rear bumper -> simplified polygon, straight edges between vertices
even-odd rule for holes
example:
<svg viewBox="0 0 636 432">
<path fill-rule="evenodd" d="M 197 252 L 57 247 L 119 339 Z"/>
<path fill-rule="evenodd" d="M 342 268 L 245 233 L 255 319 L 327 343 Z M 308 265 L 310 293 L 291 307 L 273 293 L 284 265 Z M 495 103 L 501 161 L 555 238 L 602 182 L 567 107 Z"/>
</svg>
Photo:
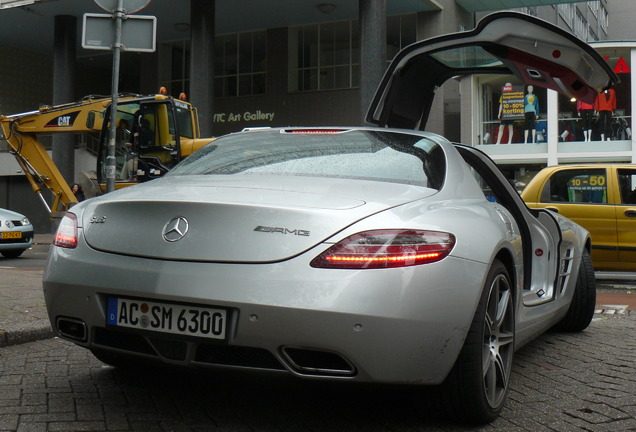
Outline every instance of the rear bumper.
<svg viewBox="0 0 636 432">
<path fill-rule="evenodd" d="M 61 336 L 87 348 L 105 349 L 169 363 L 199 367 L 233 367 L 286 372 L 301 376 L 390 383 L 436 384 L 442 382 L 455 362 L 474 314 L 487 266 L 451 257 L 437 263 L 402 269 L 356 271 L 313 269 L 303 257 L 276 264 L 251 265 L 158 261 L 100 253 L 81 245 L 76 251 L 52 247 L 43 281 L 46 303 L 53 327 Z M 125 329 L 106 325 L 106 300 L 108 296 L 131 297 L 157 301 L 203 305 L 225 308 L 229 311 L 228 337 L 225 341 L 170 335 L 142 330 Z M 69 319 L 86 326 L 79 338 L 68 332 Z"/>
</svg>

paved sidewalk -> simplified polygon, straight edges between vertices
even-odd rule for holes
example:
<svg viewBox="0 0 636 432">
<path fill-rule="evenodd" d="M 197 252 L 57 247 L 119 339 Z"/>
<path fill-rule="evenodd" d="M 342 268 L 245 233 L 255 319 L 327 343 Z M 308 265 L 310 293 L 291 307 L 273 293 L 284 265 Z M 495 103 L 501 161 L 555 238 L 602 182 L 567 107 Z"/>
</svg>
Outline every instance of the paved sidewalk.
<svg viewBox="0 0 636 432">
<path fill-rule="evenodd" d="M 42 280 L 43 270 L 26 268 L 3 267 L 3 263 L 0 259 L 0 347 L 19 344 L 52 337 L 53 333 L 46 311 L 42 288 Z M 612 285 L 612 293 L 598 293 L 596 314 L 622 314 L 636 308 L 636 289 L 636 285 L 631 281 Z M 34 244 L 33 251 L 47 251 L 53 239 L 53 234 L 36 234 Z M 598 287 L 603 288 L 610 286 L 606 280 L 598 280 Z"/>
<path fill-rule="evenodd" d="M 43 270 L 38 269 L 2 267 L 4 263 L 0 259 L 0 347 L 53 337 L 53 334 L 45 307 L 42 289 L 42 280 Z M 46 235 L 36 234 L 33 249 L 48 248 L 52 240 L 53 235 Z"/>
</svg>

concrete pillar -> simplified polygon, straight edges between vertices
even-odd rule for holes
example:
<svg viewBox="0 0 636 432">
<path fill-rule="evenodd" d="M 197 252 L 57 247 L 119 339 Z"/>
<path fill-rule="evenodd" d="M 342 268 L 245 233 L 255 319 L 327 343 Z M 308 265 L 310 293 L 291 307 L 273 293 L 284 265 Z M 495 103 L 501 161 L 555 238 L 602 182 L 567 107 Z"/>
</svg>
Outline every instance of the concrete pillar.
<svg viewBox="0 0 636 432">
<path fill-rule="evenodd" d="M 386 57 L 386 0 L 359 0 L 360 36 L 360 100 L 361 106 L 360 124 L 365 124 L 364 118 L 373 97 L 376 89 L 382 78 L 387 66 Z"/>
<path fill-rule="evenodd" d="M 547 166 L 559 165 L 558 156 L 559 129 L 558 118 L 559 111 L 558 102 L 558 94 L 556 91 L 548 89 L 547 92 L 547 150 Z"/>
<path fill-rule="evenodd" d="M 54 21 L 54 45 L 53 68 L 53 105 L 71 102 L 76 99 L 75 90 L 75 71 L 77 28 L 77 20 L 75 16 L 57 15 Z M 67 182 L 71 185 L 75 180 L 75 138 L 72 134 L 54 135 L 52 139 L 52 159 Z"/>
<path fill-rule="evenodd" d="M 215 0 L 191 0 L 191 38 L 190 61 L 190 88 L 188 97 L 192 104 L 198 109 L 201 132 L 201 137 L 213 137 L 213 131 L 214 71 L 215 19 Z"/>
</svg>

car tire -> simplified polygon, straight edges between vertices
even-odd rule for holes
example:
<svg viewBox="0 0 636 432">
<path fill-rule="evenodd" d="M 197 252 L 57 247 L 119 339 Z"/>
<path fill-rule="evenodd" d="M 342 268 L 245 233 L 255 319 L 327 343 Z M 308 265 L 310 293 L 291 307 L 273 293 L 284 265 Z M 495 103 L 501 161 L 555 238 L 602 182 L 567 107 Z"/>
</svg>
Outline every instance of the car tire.
<svg viewBox="0 0 636 432">
<path fill-rule="evenodd" d="M 6 250 L 0 251 L 1 254 L 6 258 L 16 258 L 22 255 L 26 250 L 27 249 L 20 249 L 18 250 Z"/>
<path fill-rule="evenodd" d="M 480 424 L 487 423 L 493 420 L 500 414 L 507 396 L 513 362 L 515 321 L 513 292 L 511 280 L 507 268 L 497 259 L 491 267 L 474 317 L 463 347 L 452 370 L 440 388 L 441 396 L 440 400 L 446 413 L 453 418 L 462 420 L 467 423 Z"/>
<path fill-rule="evenodd" d="M 578 272 L 577 279 L 572 299 L 567 313 L 564 318 L 553 327 L 553 330 L 564 332 L 579 332 L 588 327 L 593 317 L 596 305 L 596 282 L 593 265 L 588 251 L 584 250 Z"/>
</svg>

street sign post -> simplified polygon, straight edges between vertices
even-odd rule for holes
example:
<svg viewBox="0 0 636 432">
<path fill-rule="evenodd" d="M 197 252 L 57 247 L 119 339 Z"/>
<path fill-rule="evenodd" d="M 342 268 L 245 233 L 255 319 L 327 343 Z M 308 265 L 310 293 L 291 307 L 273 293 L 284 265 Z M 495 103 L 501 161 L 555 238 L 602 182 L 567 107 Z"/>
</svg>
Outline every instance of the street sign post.
<svg viewBox="0 0 636 432">
<path fill-rule="evenodd" d="M 95 0 L 96 4 L 108 12 L 112 12 L 112 15 L 96 14 L 84 14 L 82 40 L 82 47 L 88 49 L 113 50 L 113 67 L 111 87 L 112 95 L 108 149 L 108 155 L 106 159 L 106 191 L 111 192 L 115 190 L 116 164 L 115 148 L 116 132 L 118 86 L 120 61 L 120 53 L 122 49 L 128 51 L 155 52 L 156 34 L 156 16 L 129 16 L 128 13 L 134 13 L 142 9 L 149 4 L 151 0 Z"/>
<path fill-rule="evenodd" d="M 127 14 L 133 14 L 140 11 L 148 5 L 152 0 L 123 0 L 122 8 L 126 11 Z M 113 13 L 117 10 L 118 4 L 118 0 L 95 0 L 95 3 L 101 8 L 107 12 Z"/>
</svg>

